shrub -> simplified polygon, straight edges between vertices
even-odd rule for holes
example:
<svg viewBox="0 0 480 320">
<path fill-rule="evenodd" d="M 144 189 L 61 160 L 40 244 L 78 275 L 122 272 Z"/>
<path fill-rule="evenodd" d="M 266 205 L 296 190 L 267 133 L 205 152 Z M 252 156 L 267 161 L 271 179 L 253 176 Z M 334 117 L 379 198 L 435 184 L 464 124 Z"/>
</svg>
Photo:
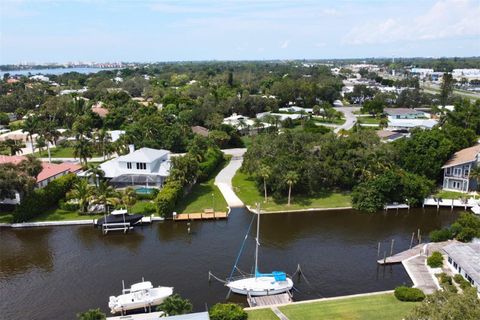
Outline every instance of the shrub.
<svg viewBox="0 0 480 320">
<path fill-rule="evenodd" d="M 396 288 L 395 289 L 394 294 L 397 299 L 401 301 L 413 301 L 411 302 L 421 301 L 425 299 L 425 295 L 420 289 L 407 287 L 405 286 L 400 286 Z"/>
<path fill-rule="evenodd" d="M 74 183 L 78 180 L 77 176 L 73 174 L 67 174 L 52 181 L 45 187 L 40 189 L 36 189 L 25 197 L 17 207 L 14 213 L 14 222 L 22 222 L 27 221 L 39 215 L 45 211 L 57 205 L 61 199 L 65 198 L 67 192 L 72 188 Z"/>
<path fill-rule="evenodd" d="M 163 303 L 156 307 L 156 311 L 163 311 L 169 315 L 169 316 L 186 314 L 192 311 L 193 307 L 192 303 L 187 299 L 183 299 L 179 294 L 175 294 L 170 296 L 163 301 Z"/>
<path fill-rule="evenodd" d="M 77 315 L 77 319 L 82 320 L 102 320 L 106 319 L 106 315 L 102 312 L 101 312 L 99 308 L 95 309 L 91 309 L 85 312 L 78 314 Z"/>
<path fill-rule="evenodd" d="M 59 208 L 63 210 L 70 211 L 77 211 L 79 208 L 79 204 L 74 202 L 69 201 L 65 201 L 61 200 L 59 202 Z"/>
<path fill-rule="evenodd" d="M 443 266 L 443 257 L 441 253 L 437 251 L 434 251 L 431 256 L 427 258 L 427 264 L 432 268 L 438 268 Z"/>
<path fill-rule="evenodd" d="M 433 230 L 434 231 L 430 232 L 429 237 L 432 242 L 439 242 L 448 240 L 453 238 L 453 234 L 450 229 L 444 228 L 445 229 Z"/>
<path fill-rule="evenodd" d="M 209 148 L 205 155 L 205 161 L 199 163 L 199 169 L 198 182 L 202 182 L 208 180 L 209 176 L 214 172 L 221 163 L 223 163 L 224 159 L 223 153 L 217 148 Z"/>
<path fill-rule="evenodd" d="M 464 290 L 471 287 L 471 286 L 470 282 L 465 279 L 462 275 L 458 274 L 456 274 L 453 278 L 456 283 L 460 286 L 462 290 Z"/>
<path fill-rule="evenodd" d="M 444 285 L 442 284 L 450 284 L 451 286 L 452 282 L 452 278 L 445 273 L 442 273 L 438 275 L 440 283 L 440 284 Z"/>
<path fill-rule="evenodd" d="M 162 189 L 159 192 L 155 200 L 157 213 L 161 216 L 164 217 L 172 214 L 174 208 L 178 200 L 182 196 L 183 189 L 180 183 L 175 181 L 171 181 L 166 183 Z"/>
<path fill-rule="evenodd" d="M 248 316 L 246 312 L 242 308 L 242 307 L 237 304 L 233 303 L 227 303 L 223 304 L 221 303 L 217 303 L 209 310 L 210 320 L 247 320 Z"/>
</svg>

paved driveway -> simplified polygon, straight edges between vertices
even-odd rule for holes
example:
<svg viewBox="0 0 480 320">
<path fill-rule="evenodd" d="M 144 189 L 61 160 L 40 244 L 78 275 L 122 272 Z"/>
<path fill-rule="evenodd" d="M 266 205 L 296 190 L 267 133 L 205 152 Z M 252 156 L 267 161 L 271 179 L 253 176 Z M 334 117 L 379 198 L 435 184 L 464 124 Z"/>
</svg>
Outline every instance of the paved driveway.
<svg viewBox="0 0 480 320">
<path fill-rule="evenodd" d="M 344 124 L 334 129 L 334 132 L 337 133 L 342 129 L 349 130 L 354 126 L 357 121 L 357 116 L 352 112 L 359 111 L 361 107 L 336 107 L 335 110 L 342 112 L 346 120 Z"/>
<path fill-rule="evenodd" d="M 223 168 L 215 178 L 215 185 L 217 185 L 225 199 L 229 207 L 244 207 L 243 203 L 234 192 L 232 188 L 232 179 L 236 172 L 241 166 L 243 161 L 243 155 L 247 149 L 243 148 L 241 149 L 229 149 L 221 150 L 226 154 L 232 155 L 232 158 L 228 165 Z"/>
</svg>

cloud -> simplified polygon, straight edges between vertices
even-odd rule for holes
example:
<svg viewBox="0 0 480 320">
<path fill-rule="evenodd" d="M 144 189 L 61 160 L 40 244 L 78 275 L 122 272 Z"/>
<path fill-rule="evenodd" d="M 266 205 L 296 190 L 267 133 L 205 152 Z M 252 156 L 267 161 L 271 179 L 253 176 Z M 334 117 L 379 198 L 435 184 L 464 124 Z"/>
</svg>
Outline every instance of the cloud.
<svg viewBox="0 0 480 320">
<path fill-rule="evenodd" d="M 480 25 L 477 18 L 480 17 L 480 2 L 475 0 L 442 0 L 436 2 L 427 12 L 411 17 L 387 18 L 379 22 L 369 21 L 361 25 L 354 26 L 342 39 L 343 44 L 363 45 L 366 44 L 381 44 L 405 41 L 433 40 L 474 36 L 480 36 Z"/>
<path fill-rule="evenodd" d="M 286 40 L 282 42 L 280 46 L 281 49 L 285 49 L 288 48 L 290 41 L 291 40 Z"/>
</svg>

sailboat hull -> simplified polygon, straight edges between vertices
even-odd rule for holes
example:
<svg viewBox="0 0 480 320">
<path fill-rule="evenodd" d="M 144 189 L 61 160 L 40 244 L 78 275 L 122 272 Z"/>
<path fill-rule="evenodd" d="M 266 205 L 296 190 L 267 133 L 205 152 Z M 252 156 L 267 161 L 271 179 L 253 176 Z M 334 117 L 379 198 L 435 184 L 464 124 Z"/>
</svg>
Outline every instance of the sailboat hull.
<svg viewBox="0 0 480 320">
<path fill-rule="evenodd" d="M 258 296 L 262 296 L 273 295 L 283 293 L 290 291 L 293 287 L 293 281 L 288 277 L 283 281 L 276 281 L 273 276 L 268 276 L 254 277 L 252 276 L 233 281 L 227 283 L 226 286 L 230 288 L 232 292 L 243 295 Z"/>
</svg>

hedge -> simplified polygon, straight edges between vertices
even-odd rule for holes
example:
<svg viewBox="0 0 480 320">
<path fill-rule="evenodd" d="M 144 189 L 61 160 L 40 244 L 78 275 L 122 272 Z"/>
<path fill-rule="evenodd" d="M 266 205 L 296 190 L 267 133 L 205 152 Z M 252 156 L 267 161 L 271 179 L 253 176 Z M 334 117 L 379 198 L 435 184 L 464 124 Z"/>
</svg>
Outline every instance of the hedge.
<svg viewBox="0 0 480 320">
<path fill-rule="evenodd" d="M 25 197 L 17 207 L 14 213 L 13 218 L 14 222 L 22 222 L 27 221 L 43 213 L 47 210 L 57 205 L 61 199 L 63 199 L 68 191 L 70 191 L 74 184 L 79 178 L 74 174 L 67 174 L 52 181 L 45 187 L 40 189 L 36 189 Z"/>
<path fill-rule="evenodd" d="M 175 206 L 177 202 L 181 197 L 183 192 L 183 187 L 180 182 L 176 181 L 168 181 L 159 192 L 155 200 L 157 212 L 160 216 L 164 217 L 168 216 L 172 213 Z"/>
<path fill-rule="evenodd" d="M 443 266 L 443 257 L 441 253 L 437 251 L 434 251 L 431 256 L 427 258 L 427 264 L 432 268 L 439 268 Z"/>
<path fill-rule="evenodd" d="M 429 235 L 430 240 L 433 242 L 440 242 L 445 241 L 451 239 L 453 239 L 453 234 L 450 229 L 446 228 L 443 229 L 431 231 Z"/>
<path fill-rule="evenodd" d="M 209 177 L 217 168 L 224 160 L 224 156 L 220 149 L 216 148 L 209 148 L 205 155 L 205 160 L 199 163 L 199 173 L 197 181 L 202 182 L 208 180 Z"/>
<path fill-rule="evenodd" d="M 462 275 L 458 274 L 456 274 L 453 278 L 456 283 L 459 284 L 460 288 L 463 290 L 464 290 L 471 287 L 471 286 L 470 282 L 465 279 Z"/>
<path fill-rule="evenodd" d="M 425 295 L 420 289 L 407 287 L 405 286 L 400 286 L 396 288 L 395 289 L 394 294 L 397 299 L 401 301 L 410 301 L 412 302 L 421 301 L 425 299 Z"/>
</svg>

